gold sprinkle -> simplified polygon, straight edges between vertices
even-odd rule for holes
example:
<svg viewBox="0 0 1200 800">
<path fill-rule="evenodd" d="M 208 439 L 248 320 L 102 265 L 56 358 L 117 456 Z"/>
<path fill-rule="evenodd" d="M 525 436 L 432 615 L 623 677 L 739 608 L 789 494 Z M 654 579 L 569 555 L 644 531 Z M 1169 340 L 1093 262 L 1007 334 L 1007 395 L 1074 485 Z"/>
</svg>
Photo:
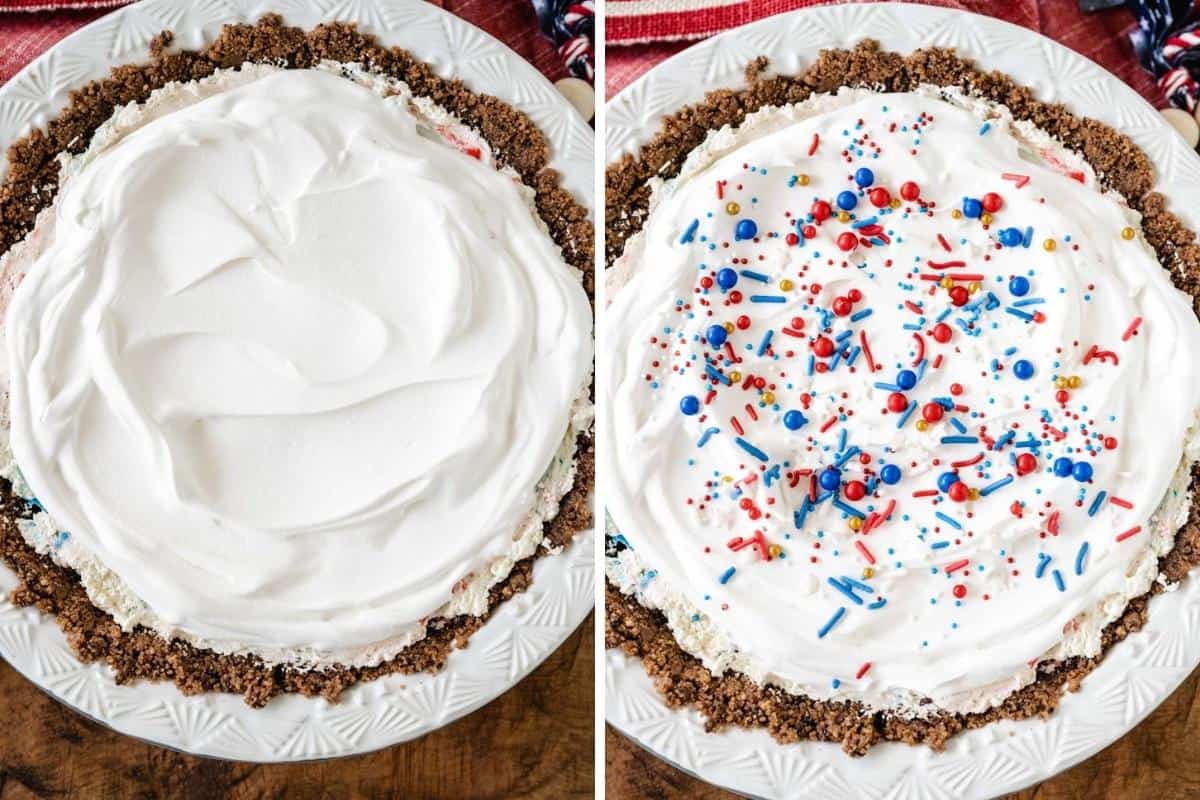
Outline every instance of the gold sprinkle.
<svg viewBox="0 0 1200 800">
<path fill-rule="evenodd" d="M 916 421 L 915 425 L 917 430 L 921 432 L 927 431 L 928 427 L 928 422 L 923 419 Z"/>
<path fill-rule="evenodd" d="M 1082 382 L 1080 376 L 1074 375 L 1076 376 L 1071 376 L 1068 380 L 1068 384 L 1069 388 L 1074 389 L 1079 388 Z"/>
<path fill-rule="evenodd" d="M 1052 239 L 1046 239 L 1043 243 L 1044 249 L 1048 252 L 1052 252 L 1056 250 L 1057 244 L 1056 240 Z"/>
<path fill-rule="evenodd" d="M 986 226 L 991 225 L 993 221 L 993 216 L 989 213 L 985 212 L 981 214 L 980 219 L 981 223 Z"/>
<path fill-rule="evenodd" d="M 963 215 L 961 209 L 954 209 L 950 212 L 953 219 L 961 219 Z"/>
<path fill-rule="evenodd" d="M 862 521 L 857 517 L 851 517 L 848 523 L 849 526 L 852 531 L 859 531 L 862 525 Z"/>
<path fill-rule="evenodd" d="M 768 553 L 770 558 L 773 559 L 777 558 L 784 552 L 781 546 L 777 544 L 770 544 L 768 547 Z"/>
<path fill-rule="evenodd" d="M 740 382 L 742 378 L 741 372 L 734 370 L 729 373 L 729 377 L 732 383 L 736 383 Z"/>
<path fill-rule="evenodd" d="M 875 572 L 874 568 L 868 566 L 863 568 L 862 573 L 862 577 L 865 579 L 869 579 L 875 576 Z"/>
<path fill-rule="evenodd" d="M 779 286 L 780 290 L 785 291 L 791 291 L 794 287 L 794 282 L 790 279 L 785 278 L 779 282 Z"/>
<path fill-rule="evenodd" d="M 775 397 L 772 391 L 765 391 L 761 397 L 762 401 L 769 406 L 775 402 Z"/>
<path fill-rule="evenodd" d="M 801 186 L 805 186 L 809 185 L 810 179 L 809 174 L 802 173 L 797 176 L 797 183 Z"/>
<path fill-rule="evenodd" d="M 738 214 L 740 211 L 740 205 L 736 202 L 730 201 L 732 202 L 727 203 L 725 209 L 727 213 L 731 215 Z"/>
<path fill-rule="evenodd" d="M 1131 227 L 1126 227 L 1122 230 L 1121 235 L 1124 240 L 1132 240 L 1136 234 L 1135 230 Z"/>
<path fill-rule="evenodd" d="M 851 216 L 849 212 L 843 210 L 838 213 L 838 217 L 839 221 L 843 223 L 847 223 L 851 220 Z"/>
</svg>

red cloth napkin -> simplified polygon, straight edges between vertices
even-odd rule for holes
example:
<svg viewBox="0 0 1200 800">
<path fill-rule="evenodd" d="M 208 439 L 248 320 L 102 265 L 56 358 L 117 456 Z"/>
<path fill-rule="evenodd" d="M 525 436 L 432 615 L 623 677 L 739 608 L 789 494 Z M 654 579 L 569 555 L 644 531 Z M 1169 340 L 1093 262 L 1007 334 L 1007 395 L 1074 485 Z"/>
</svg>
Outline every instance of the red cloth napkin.
<svg viewBox="0 0 1200 800">
<path fill-rule="evenodd" d="M 29 62 L 61 39 L 128 0 L 0 0 L 0 84 L 4 83 Z M 476 25 L 499 39 L 532 64 L 552 81 L 566 76 L 566 70 L 552 43 L 541 35 L 532 6 L 527 0 L 430 0 L 436 5 Z M 57 9 L 53 11 L 30 12 L 38 9 Z"/>
<path fill-rule="evenodd" d="M 606 0 L 606 93 L 608 98 L 662 60 L 688 47 L 693 39 L 704 38 L 716 32 L 788 10 L 822 4 L 822 0 L 656 0 Z M 1042 33 L 1102 65 L 1159 107 L 1164 101 L 1152 78 L 1139 65 L 1127 35 L 1135 25 L 1132 15 L 1123 8 L 1087 14 L 1079 12 L 1076 0 L 921 0 L 928 3 L 989 15 Z"/>
</svg>

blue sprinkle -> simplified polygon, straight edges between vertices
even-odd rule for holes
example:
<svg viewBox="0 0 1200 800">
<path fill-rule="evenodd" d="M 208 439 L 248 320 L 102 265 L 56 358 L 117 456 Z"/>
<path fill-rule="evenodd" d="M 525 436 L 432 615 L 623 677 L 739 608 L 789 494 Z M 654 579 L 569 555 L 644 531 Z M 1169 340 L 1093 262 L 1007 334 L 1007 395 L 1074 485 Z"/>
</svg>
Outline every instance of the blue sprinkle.
<svg viewBox="0 0 1200 800">
<path fill-rule="evenodd" d="M 881 598 L 873 603 L 867 606 L 868 609 L 873 610 L 877 610 L 884 607 L 887 602 L 885 598 Z"/>
<path fill-rule="evenodd" d="M 763 356 L 766 352 L 770 344 L 773 334 L 773 330 L 768 329 L 765 333 L 757 352 L 757 356 Z"/>
<path fill-rule="evenodd" d="M 824 638 L 827 633 L 839 622 L 846 612 L 846 607 L 839 607 L 833 615 L 818 631 L 818 638 Z"/>
<path fill-rule="evenodd" d="M 838 498 L 834 498 L 832 502 L 833 505 L 844 513 L 860 519 L 865 519 L 866 515 L 857 509 L 851 506 Z"/>
<path fill-rule="evenodd" d="M 1062 574 L 1058 569 L 1054 569 L 1052 572 L 1055 583 L 1060 592 L 1065 592 L 1065 583 Z"/>
<path fill-rule="evenodd" d="M 786 297 L 782 296 L 760 295 L 752 295 L 749 300 L 754 303 L 786 303 Z"/>
<path fill-rule="evenodd" d="M 871 586 L 849 576 L 842 576 L 841 580 L 846 584 L 852 587 L 869 594 L 874 594 L 875 590 Z"/>
<path fill-rule="evenodd" d="M 916 409 L 918 404 L 915 400 L 910 403 L 908 408 L 903 413 L 897 423 L 897 429 L 903 428 L 907 421 Z"/>
<path fill-rule="evenodd" d="M 731 566 L 720 575 L 719 579 L 719 583 L 723 585 L 727 584 L 730 579 L 736 572 L 736 568 Z"/>
<path fill-rule="evenodd" d="M 1025 248 L 1029 248 L 1032 242 L 1034 230 L 1032 226 L 1025 229 L 1022 241 L 1022 246 Z"/>
<path fill-rule="evenodd" d="M 898 392 L 902 391 L 900 386 L 894 384 L 883 382 L 877 382 L 873 385 L 878 389 L 891 392 Z"/>
<path fill-rule="evenodd" d="M 1034 320 L 1034 316 L 1015 307 L 1010 306 L 1005 309 L 1006 312 L 1027 322 L 1031 322 Z"/>
<path fill-rule="evenodd" d="M 855 362 L 859 356 L 861 352 L 861 347 L 856 344 L 854 348 L 851 352 L 846 362 L 848 366 L 853 366 Z"/>
<path fill-rule="evenodd" d="M 1082 576 L 1084 571 L 1085 562 L 1089 549 L 1089 542 L 1083 542 L 1078 551 L 1075 561 L 1075 574 L 1078 576 Z"/>
<path fill-rule="evenodd" d="M 1094 499 L 1088 511 L 1089 517 L 1093 517 L 1099 510 L 1106 498 L 1106 492 L 1102 490 Z"/>
<path fill-rule="evenodd" d="M 694 219 L 688 227 L 680 240 L 681 244 L 691 243 L 694 239 L 694 237 L 699 225 L 699 219 Z"/>
<path fill-rule="evenodd" d="M 858 229 L 869 226 L 877 222 L 877 217 L 872 216 L 872 217 L 854 222 L 851 226 L 854 229 Z"/>
<path fill-rule="evenodd" d="M 1046 302 L 1043 298 L 1027 298 L 1014 302 L 1012 305 L 1016 307 L 1024 307 L 1043 304 Z"/>
<path fill-rule="evenodd" d="M 979 493 L 981 497 L 985 497 L 1013 482 L 1014 478 L 1010 475 L 1006 476 L 1006 477 L 996 481 L 981 489 Z"/>
<path fill-rule="evenodd" d="M 989 122 L 985 122 L 980 129 L 979 134 L 981 136 L 985 135 L 989 130 L 991 126 Z"/>
<path fill-rule="evenodd" d="M 853 330 L 846 330 L 836 335 L 835 340 L 839 343 L 844 342 L 848 338 L 853 335 Z"/>
<path fill-rule="evenodd" d="M 854 313 L 849 318 L 851 322 L 858 322 L 872 315 L 874 310 L 867 308 Z"/>
<path fill-rule="evenodd" d="M 949 419 L 950 424 L 961 434 L 965 434 L 968 430 L 966 426 L 958 419 L 953 417 Z"/>
<path fill-rule="evenodd" d="M 978 437 L 972 436 L 945 436 L 941 438 L 941 444 L 975 444 L 979 442 Z"/>
<path fill-rule="evenodd" d="M 827 580 L 830 585 L 857 605 L 863 605 L 863 599 L 856 594 L 851 587 L 844 584 L 833 577 L 829 577 Z"/>
<path fill-rule="evenodd" d="M 943 549 L 950 546 L 951 543 L 947 540 L 945 540 L 936 542 L 931 545 L 931 549 L 938 550 Z"/>
<path fill-rule="evenodd" d="M 994 451 L 999 451 L 1007 444 L 1015 438 L 1015 431 L 1010 429 L 998 438 L 991 449 Z"/>
<path fill-rule="evenodd" d="M 746 269 L 739 272 L 744 277 L 765 283 L 768 283 L 770 279 L 767 275 Z"/>
<path fill-rule="evenodd" d="M 1039 555 L 1039 562 L 1035 572 L 1035 577 L 1039 579 L 1043 577 L 1046 568 L 1052 559 L 1052 557 L 1044 553 Z"/>
<path fill-rule="evenodd" d="M 811 507 L 811 505 L 807 494 L 803 499 L 801 507 L 794 512 L 794 521 L 795 527 L 802 531 L 805 519 Z"/>
<path fill-rule="evenodd" d="M 726 376 L 720 372 L 710 364 L 706 364 L 706 373 L 711 377 L 726 385 L 731 385 L 731 380 Z"/>
<path fill-rule="evenodd" d="M 742 438 L 738 436 L 735 440 L 737 444 L 750 454 L 764 462 L 770 460 L 764 452 Z"/>
<path fill-rule="evenodd" d="M 939 511 L 934 513 L 936 517 L 957 530 L 962 530 L 962 525 L 957 520 Z"/>
<path fill-rule="evenodd" d="M 697 444 L 697 447 L 703 447 L 712 435 L 719 433 L 719 428 L 711 427 L 705 430 L 701 436 Z"/>
</svg>

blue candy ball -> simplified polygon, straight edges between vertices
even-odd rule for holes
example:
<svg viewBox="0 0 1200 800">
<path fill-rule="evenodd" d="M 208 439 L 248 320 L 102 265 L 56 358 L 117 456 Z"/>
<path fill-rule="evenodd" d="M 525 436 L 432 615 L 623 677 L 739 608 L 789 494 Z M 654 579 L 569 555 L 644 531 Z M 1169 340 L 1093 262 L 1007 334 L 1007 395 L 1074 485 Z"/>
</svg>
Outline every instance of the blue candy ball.
<svg viewBox="0 0 1200 800">
<path fill-rule="evenodd" d="M 848 211 L 852 210 L 857 206 L 858 198 L 854 192 L 846 190 L 839 193 L 836 198 L 836 203 L 839 208 Z"/>
<path fill-rule="evenodd" d="M 957 474 L 952 471 L 948 471 L 941 474 L 938 478 L 938 488 L 943 492 L 948 492 L 951 486 L 952 486 L 960 480 Z"/>
<path fill-rule="evenodd" d="M 1071 475 L 1073 470 L 1074 465 L 1070 458 L 1064 457 L 1057 458 L 1053 465 L 1053 469 L 1056 476 L 1061 477 L 1067 477 Z"/>
<path fill-rule="evenodd" d="M 700 401 L 698 397 L 691 395 L 686 395 L 680 401 L 680 409 L 683 414 L 689 416 L 697 414 L 700 409 Z"/>
<path fill-rule="evenodd" d="M 1008 287 L 1011 294 L 1018 297 L 1023 297 L 1029 292 L 1030 286 L 1028 279 L 1022 276 L 1016 276 L 1011 279 Z"/>
<path fill-rule="evenodd" d="M 902 390 L 906 391 L 911 389 L 916 385 L 917 379 L 916 374 L 910 370 L 901 370 L 897 376 L 897 384 Z"/>
<path fill-rule="evenodd" d="M 1085 483 L 1091 479 L 1093 474 L 1093 468 L 1091 464 L 1082 461 L 1074 464 L 1072 474 L 1075 480 L 1081 483 Z"/>
<path fill-rule="evenodd" d="M 726 267 L 719 270 L 716 275 L 716 282 L 721 288 L 726 290 L 730 289 L 738 283 L 738 273 L 732 268 Z"/>
<path fill-rule="evenodd" d="M 836 490 L 840 484 L 840 472 L 837 468 L 830 467 L 823 471 L 819 477 L 819 483 L 822 488 L 828 491 Z"/>
<path fill-rule="evenodd" d="M 713 324 L 707 329 L 705 337 L 711 346 L 718 347 L 723 345 L 727 339 L 727 332 L 722 325 Z"/>
<path fill-rule="evenodd" d="M 885 484 L 892 485 L 896 484 L 901 478 L 901 471 L 899 467 L 893 464 L 888 464 L 883 467 L 880 472 L 880 478 Z"/>
<path fill-rule="evenodd" d="M 757 225 L 753 220 L 747 219 L 742 219 L 737 223 L 735 231 L 735 240 L 749 240 L 754 238 L 757 234 L 758 230 Z"/>
<path fill-rule="evenodd" d="M 1022 359 L 1015 362 L 1013 366 L 1013 371 L 1017 378 L 1023 380 L 1027 380 L 1033 376 L 1035 372 L 1035 367 L 1030 361 Z"/>
<path fill-rule="evenodd" d="M 970 218 L 979 218 L 983 210 L 982 204 L 979 199 L 971 198 L 964 198 L 962 205 L 962 212 L 965 217 Z"/>
<path fill-rule="evenodd" d="M 783 417 L 783 422 L 786 428 L 790 430 L 796 430 L 802 427 L 808 421 L 799 410 L 788 410 Z"/>
<path fill-rule="evenodd" d="M 1015 247 L 1021 244 L 1023 240 L 1023 236 L 1020 230 L 1014 227 L 1010 227 L 1001 230 L 999 234 L 999 240 L 1001 244 L 1007 247 Z"/>
<path fill-rule="evenodd" d="M 854 174 L 854 180 L 859 187 L 865 188 L 870 186 L 874 183 L 875 177 L 873 171 L 866 167 L 859 167 Z"/>
</svg>

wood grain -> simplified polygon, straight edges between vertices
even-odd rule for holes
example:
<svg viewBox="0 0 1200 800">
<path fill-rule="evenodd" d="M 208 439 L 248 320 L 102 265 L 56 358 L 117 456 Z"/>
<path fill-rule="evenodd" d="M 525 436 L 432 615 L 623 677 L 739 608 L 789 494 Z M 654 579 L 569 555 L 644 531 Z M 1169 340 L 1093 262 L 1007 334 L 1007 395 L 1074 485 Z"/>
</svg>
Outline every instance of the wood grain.
<svg viewBox="0 0 1200 800">
<path fill-rule="evenodd" d="M 594 785 L 594 621 L 591 617 L 527 679 L 484 708 L 417 741 L 360 757 L 295 765 L 257 765 L 193 757 L 131 739 L 88 720 L 44 694 L 5 663 L 0 662 L 0 800 L 35 798 L 190 798 L 244 800 L 263 798 L 510 798 L 591 798 Z"/>
<path fill-rule="evenodd" d="M 1007 800 L 1181 800 L 1200 797 L 1200 670 L 1196 671 L 1138 727 L 1096 756 L 1055 777 L 1023 792 L 1007 796 Z M 708 785 L 672 767 L 609 727 L 606 731 L 606 800 L 666 800 L 671 797 L 693 800 L 726 800 L 737 796 Z"/>
</svg>

